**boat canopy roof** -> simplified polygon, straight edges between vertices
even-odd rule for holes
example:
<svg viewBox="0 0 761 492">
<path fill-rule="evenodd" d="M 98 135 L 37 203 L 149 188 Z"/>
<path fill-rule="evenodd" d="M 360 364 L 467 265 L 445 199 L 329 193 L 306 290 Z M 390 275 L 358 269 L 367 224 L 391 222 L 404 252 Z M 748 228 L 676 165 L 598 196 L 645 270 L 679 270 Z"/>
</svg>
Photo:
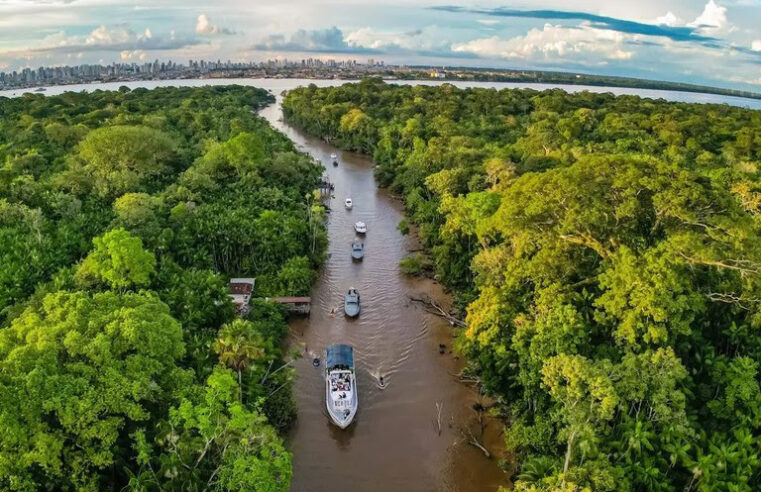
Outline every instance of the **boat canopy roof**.
<svg viewBox="0 0 761 492">
<path fill-rule="evenodd" d="M 354 367 L 353 353 L 353 349 L 351 346 L 343 344 L 337 344 L 328 347 L 326 351 L 326 366 L 328 370 L 338 366 L 344 366 L 348 369 Z"/>
</svg>

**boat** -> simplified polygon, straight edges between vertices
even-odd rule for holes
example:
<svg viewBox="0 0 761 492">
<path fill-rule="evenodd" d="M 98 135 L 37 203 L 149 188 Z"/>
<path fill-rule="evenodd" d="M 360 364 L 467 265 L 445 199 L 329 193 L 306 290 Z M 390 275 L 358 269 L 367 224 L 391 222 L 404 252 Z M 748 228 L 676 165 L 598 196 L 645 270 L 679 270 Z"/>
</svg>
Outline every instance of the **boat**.
<svg viewBox="0 0 761 492">
<path fill-rule="evenodd" d="M 345 304 L 344 308 L 346 316 L 353 317 L 357 317 L 360 312 L 360 296 L 357 290 L 351 287 L 345 296 Z"/>
<path fill-rule="evenodd" d="M 356 414 L 358 406 L 358 391 L 354 364 L 353 349 L 350 345 L 336 344 L 328 347 L 325 353 L 326 370 L 325 374 L 326 390 L 326 407 L 329 415 L 334 424 L 343 429 L 351 424 Z"/>
<path fill-rule="evenodd" d="M 35 89 L 35 92 L 43 92 L 47 90 L 47 89 L 43 87 L 38 87 L 40 88 Z"/>
<path fill-rule="evenodd" d="M 353 203 L 351 198 L 346 198 L 345 201 L 345 206 L 347 209 L 351 209 L 353 207 Z"/>
<path fill-rule="evenodd" d="M 353 259 L 358 260 L 362 260 L 364 256 L 364 247 L 363 243 L 356 241 L 352 243 L 352 250 L 351 255 Z"/>
<path fill-rule="evenodd" d="M 331 157 L 333 164 L 333 166 L 338 166 L 338 157 L 336 153 L 332 153 L 330 157 Z"/>
<path fill-rule="evenodd" d="M 367 228 L 365 223 L 361 221 L 357 221 L 354 226 L 355 230 L 358 234 L 364 234 L 367 232 Z"/>
</svg>

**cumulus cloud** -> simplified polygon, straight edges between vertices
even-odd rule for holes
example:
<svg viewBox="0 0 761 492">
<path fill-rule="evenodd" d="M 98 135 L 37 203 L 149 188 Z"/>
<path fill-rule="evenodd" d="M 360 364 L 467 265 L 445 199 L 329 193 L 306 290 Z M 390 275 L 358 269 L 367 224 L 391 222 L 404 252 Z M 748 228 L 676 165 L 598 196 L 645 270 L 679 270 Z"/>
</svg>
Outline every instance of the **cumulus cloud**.
<svg viewBox="0 0 761 492">
<path fill-rule="evenodd" d="M 142 61 L 147 60 L 148 56 L 146 52 L 142 50 L 124 50 L 120 52 L 120 57 L 122 61 L 138 60 Z"/>
<path fill-rule="evenodd" d="M 209 35 L 230 34 L 234 34 L 231 30 L 224 28 L 218 26 L 213 24 L 207 14 L 201 13 L 197 18 L 197 22 L 195 28 L 195 32 L 200 35 Z"/>
<path fill-rule="evenodd" d="M 403 33 L 379 31 L 369 27 L 364 27 L 351 32 L 346 35 L 344 39 L 348 44 L 354 47 L 360 47 L 374 50 L 391 51 L 409 50 L 414 51 L 424 51 L 446 47 L 441 41 L 432 42 L 430 33 L 421 29 Z"/>
<path fill-rule="evenodd" d="M 100 51 L 118 53 L 121 57 L 123 52 L 131 53 L 139 51 L 164 50 L 172 50 L 200 44 L 199 40 L 172 37 L 168 38 L 154 36 L 150 29 L 146 29 L 143 33 L 137 33 L 127 26 L 123 25 L 109 26 L 101 25 L 85 36 L 68 36 L 62 31 L 51 34 L 30 47 L 18 50 L 0 50 L 0 57 L 31 58 L 56 54 L 74 54 L 84 52 L 96 52 Z"/>
<path fill-rule="evenodd" d="M 663 25 L 671 27 L 680 25 L 684 22 L 676 16 L 673 12 L 669 11 L 663 16 L 659 17 L 655 19 L 655 24 L 659 25 Z"/>
<path fill-rule="evenodd" d="M 300 29 L 289 36 L 278 34 L 270 35 L 253 46 L 253 50 L 264 51 L 297 52 L 332 53 L 373 53 L 377 51 L 371 48 L 347 42 L 342 31 L 335 26 L 327 29 L 309 30 Z"/>
<path fill-rule="evenodd" d="M 717 34 L 724 31 L 728 25 L 727 16 L 727 8 L 718 4 L 713 0 L 710 0 L 705 6 L 703 12 L 691 23 L 687 26 L 697 28 L 712 34 Z"/>
<path fill-rule="evenodd" d="M 544 61 L 559 61 L 571 57 L 576 62 L 585 62 L 591 64 L 603 64 L 608 60 L 626 60 L 633 57 L 633 51 L 625 50 L 625 36 L 621 33 L 609 30 L 599 29 L 586 25 L 580 28 L 546 24 L 540 29 L 536 28 L 529 30 L 526 35 L 507 39 L 503 39 L 496 36 L 472 40 L 464 43 L 454 44 L 452 50 L 459 53 L 471 53 L 484 58 L 518 59 Z"/>
</svg>

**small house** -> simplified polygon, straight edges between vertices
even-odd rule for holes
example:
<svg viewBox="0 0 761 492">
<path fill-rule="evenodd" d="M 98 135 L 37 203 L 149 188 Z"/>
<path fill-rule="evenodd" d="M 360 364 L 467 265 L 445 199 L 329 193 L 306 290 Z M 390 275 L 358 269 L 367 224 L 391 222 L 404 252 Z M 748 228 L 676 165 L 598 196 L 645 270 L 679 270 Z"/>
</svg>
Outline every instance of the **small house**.
<svg viewBox="0 0 761 492">
<path fill-rule="evenodd" d="M 250 307 L 250 299 L 254 292 L 255 280 L 254 278 L 231 278 L 229 284 L 229 295 L 233 303 L 235 304 L 238 315 L 245 316 L 248 314 Z"/>
</svg>

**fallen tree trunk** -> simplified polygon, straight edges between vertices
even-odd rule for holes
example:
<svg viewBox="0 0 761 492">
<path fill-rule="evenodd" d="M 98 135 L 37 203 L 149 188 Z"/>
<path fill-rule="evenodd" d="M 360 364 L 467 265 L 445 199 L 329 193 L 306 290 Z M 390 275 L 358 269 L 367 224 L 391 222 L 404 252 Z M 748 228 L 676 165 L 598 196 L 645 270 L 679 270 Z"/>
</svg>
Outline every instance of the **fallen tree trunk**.
<svg viewBox="0 0 761 492">
<path fill-rule="evenodd" d="M 440 305 L 434 301 L 428 298 L 416 298 L 409 295 L 409 299 L 413 302 L 416 302 L 422 304 L 427 312 L 443 318 L 450 322 L 451 325 L 465 328 L 466 324 L 463 320 L 458 319 L 448 312 Z"/>
<path fill-rule="evenodd" d="M 478 440 L 468 428 L 467 435 L 464 436 L 467 442 L 471 445 L 481 450 L 487 458 L 491 458 L 491 454 L 485 446 L 478 441 Z"/>
</svg>

